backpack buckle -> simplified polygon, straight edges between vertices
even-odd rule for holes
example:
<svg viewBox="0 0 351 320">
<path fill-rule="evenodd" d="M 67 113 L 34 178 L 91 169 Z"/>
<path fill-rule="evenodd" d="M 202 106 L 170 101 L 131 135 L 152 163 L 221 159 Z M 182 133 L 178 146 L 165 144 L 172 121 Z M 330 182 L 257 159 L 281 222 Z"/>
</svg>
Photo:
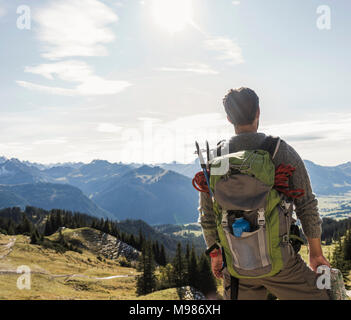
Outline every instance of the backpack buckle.
<svg viewBox="0 0 351 320">
<path fill-rule="evenodd" d="M 258 208 L 258 225 L 260 226 L 264 226 L 265 224 L 265 212 L 264 208 L 260 208 L 259 210 Z"/>
<path fill-rule="evenodd" d="M 290 239 L 288 234 L 284 234 L 282 237 L 282 238 L 281 242 L 285 244 L 289 243 L 289 241 Z"/>
<path fill-rule="evenodd" d="M 289 210 L 291 205 L 293 204 L 289 202 L 288 202 L 285 200 L 283 200 L 282 203 L 281 203 L 284 208 L 288 211 Z"/>
</svg>

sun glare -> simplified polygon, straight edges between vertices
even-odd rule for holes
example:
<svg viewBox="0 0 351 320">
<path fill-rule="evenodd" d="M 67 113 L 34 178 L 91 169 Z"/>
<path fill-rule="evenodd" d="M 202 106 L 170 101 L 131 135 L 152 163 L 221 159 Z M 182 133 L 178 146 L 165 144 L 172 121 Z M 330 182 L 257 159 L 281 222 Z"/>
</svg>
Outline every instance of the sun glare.
<svg viewBox="0 0 351 320">
<path fill-rule="evenodd" d="M 153 0 L 152 9 L 153 21 L 158 25 L 169 32 L 173 33 L 181 31 L 185 28 L 187 24 L 192 22 L 192 16 L 193 12 L 192 7 L 192 0 Z"/>
</svg>

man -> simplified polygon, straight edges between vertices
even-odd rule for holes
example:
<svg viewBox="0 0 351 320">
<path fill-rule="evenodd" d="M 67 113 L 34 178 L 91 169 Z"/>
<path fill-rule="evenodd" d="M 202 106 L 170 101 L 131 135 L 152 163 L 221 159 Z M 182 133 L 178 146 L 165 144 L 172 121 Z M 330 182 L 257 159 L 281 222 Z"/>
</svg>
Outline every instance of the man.
<svg viewBox="0 0 351 320">
<path fill-rule="evenodd" d="M 292 165 L 296 170 L 290 180 L 290 189 L 304 189 L 304 196 L 294 200 L 296 216 L 300 219 L 303 231 L 308 241 L 309 251 L 309 268 L 298 254 L 292 254 L 288 262 L 279 273 L 273 276 L 257 279 L 240 279 L 238 288 L 237 299 L 242 300 L 253 299 L 257 300 L 266 299 L 268 291 L 280 299 L 290 300 L 295 299 L 330 299 L 326 290 L 317 289 L 317 279 L 316 268 L 321 265 L 331 266 L 323 255 L 321 245 L 321 222 L 317 206 L 317 201 L 312 191 L 309 177 L 303 162 L 298 154 L 292 147 L 282 140 L 273 161 L 276 168 L 282 163 Z M 238 151 L 259 149 L 267 135 L 258 132 L 260 114 L 259 99 L 255 92 L 248 88 L 239 88 L 241 89 L 230 90 L 223 100 L 224 106 L 229 122 L 234 125 L 235 135 L 229 140 L 229 153 L 233 153 Z M 200 216 L 199 218 L 208 250 L 219 242 L 215 219 L 215 214 L 212 207 L 212 201 L 207 193 L 200 192 L 199 207 Z M 220 249 L 212 249 L 211 262 L 212 271 L 216 278 L 223 278 L 224 292 L 224 299 L 231 299 L 231 276 L 226 269 L 222 270 L 223 258 Z"/>
</svg>

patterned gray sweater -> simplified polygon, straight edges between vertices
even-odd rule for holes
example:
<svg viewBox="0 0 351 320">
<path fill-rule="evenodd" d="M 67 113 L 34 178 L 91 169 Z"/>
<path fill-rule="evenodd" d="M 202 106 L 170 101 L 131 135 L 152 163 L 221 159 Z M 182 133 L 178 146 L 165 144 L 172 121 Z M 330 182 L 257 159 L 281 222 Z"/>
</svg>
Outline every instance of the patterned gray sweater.
<svg viewBox="0 0 351 320">
<path fill-rule="evenodd" d="M 308 238 L 320 238 L 321 234 L 321 221 L 317 207 L 318 203 L 312 191 L 310 180 L 303 161 L 295 150 L 283 140 L 282 140 L 278 151 L 273 161 L 276 167 L 282 163 L 291 165 L 296 168 L 290 180 L 289 184 L 291 189 L 304 189 L 305 193 L 303 197 L 294 200 L 296 214 L 301 223 L 304 234 Z M 208 248 L 218 241 L 218 237 L 215 219 L 215 214 L 212 207 L 212 203 L 208 194 L 199 192 L 199 221 L 202 227 L 204 238 Z M 229 142 L 229 152 L 231 153 L 243 150 L 249 150 L 258 149 L 261 145 L 266 137 L 264 133 L 241 133 L 231 138 Z"/>
</svg>

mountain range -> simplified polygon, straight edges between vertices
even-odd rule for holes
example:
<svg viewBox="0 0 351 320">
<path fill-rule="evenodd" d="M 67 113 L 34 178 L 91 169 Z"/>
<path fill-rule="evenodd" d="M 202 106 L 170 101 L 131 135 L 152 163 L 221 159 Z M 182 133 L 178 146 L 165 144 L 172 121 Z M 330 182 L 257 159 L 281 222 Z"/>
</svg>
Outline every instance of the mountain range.
<svg viewBox="0 0 351 320">
<path fill-rule="evenodd" d="M 29 163 L 22 162 L 16 159 L 3 159 L 0 163 L 0 207 L 21 206 L 30 205 L 46 209 L 59 208 L 92 214 L 96 216 L 107 217 L 115 219 L 142 219 L 151 224 L 182 223 L 189 223 L 197 220 L 197 193 L 191 186 L 191 179 L 174 171 L 155 166 L 132 164 L 112 163 L 101 160 L 95 160 L 88 164 L 73 165 L 69 164 L 63 164 L 44 167 Z"/>
<path fill-rule="evenodd" d="M 200 168 L 198 161 L 188 164 L 174 162 L 155 165 L 112 163 L 102 160 L 95 160 L 87 164 L 81 163 L 67 163 L 47 165 L 0 157 L 0 208 L 15 206 L 23 207 L 29 205 L 43 208 L 48 210 L 56 208 L 82 212 L 100 217 L 106 217 L 119 220 L 128 219 L 141 219 L 152 225 L 161 224 L 179 224 L 195 222 L 197 218 L 198 195 L 191 184 L 191 179 Z M 320 166 L 306 159 L 305 164 L 311 179 L 314 192 L 319 196 L 344 194 L 351 191 L 351 162 L 336 166 Z"/>
<path fill-rule="evenodd" d="M 310 176 L 313 189 L 316 194 L 321 195 L 339 195 L 347 193 L 351 191 L 351 162 L 336 166 L 321 166 L 305 159 L 305 164 L 308 172 Z"/>
</svg>

